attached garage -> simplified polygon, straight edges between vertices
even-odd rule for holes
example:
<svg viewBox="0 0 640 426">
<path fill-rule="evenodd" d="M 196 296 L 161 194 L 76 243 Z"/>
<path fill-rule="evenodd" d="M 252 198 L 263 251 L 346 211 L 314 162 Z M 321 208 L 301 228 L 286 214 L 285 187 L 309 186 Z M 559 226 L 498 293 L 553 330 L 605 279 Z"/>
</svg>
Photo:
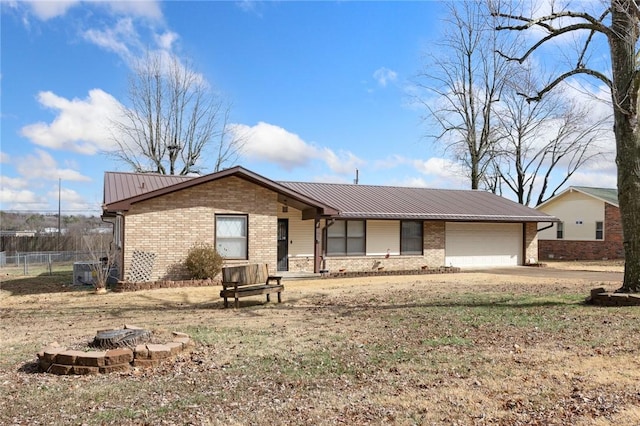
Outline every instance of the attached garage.
<svg viewBox="0 0 640 426">
<path fill-rule="evenodd" d="M 464 267 L 512 266 L 522 265 L 523 237 L 523 225 L 519 223 L 465 223 L 447 222 L 445 230 L 445 257 L 447 266 Z"/>
<path fill-rule="evenodd" d="M 230 264 L 267 263 L 271 271 L 286 270 L 293 272 L 346 271 L 350 272 L 393 271 L 421 271 L 450 265 L 463 268 L 520 265 L 537 262 L 537 224 L 557 222 L 557 218 L 485 191 L 469 190 L 449 190 L 392 186 L 306 182 L 276 182 L 238 166 L 211 174 L 197 177 L 181 177 L 143 173 L 105 173 L 103 217 L 113 221 L 120 252 L 121 274 L 131 269 L 134 251 L 156 254 L 152 279 L 157 280 L 189 278 L 177 264 L 193 244 L 203 241 L 215 244 L 231 244 L 231 240 L 242 242 L 243 250 L 228 259 Z M 216 215 L 237 223 L 233 235 L 217 234 Z"/>
</svg>

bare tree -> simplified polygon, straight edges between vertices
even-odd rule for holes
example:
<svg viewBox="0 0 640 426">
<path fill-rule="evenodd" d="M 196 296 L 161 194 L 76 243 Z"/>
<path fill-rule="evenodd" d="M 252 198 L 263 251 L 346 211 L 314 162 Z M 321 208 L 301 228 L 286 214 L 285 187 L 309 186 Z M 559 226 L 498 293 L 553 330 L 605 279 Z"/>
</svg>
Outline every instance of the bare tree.
<svg viewBox="0 0 640 426">
<path fill-rule="evenodd" d="M 92 281 L 96 294 L 102 294 L 106 293 L 107 282 L 111 276 L 114 267 L 117 263 L 118 255 L 118 250 L 113 242 L 113 236 L 109 233 L 96 233 L 83 236 L 83 242 L 89 252 L 91 260 L 90 266 L 92 277 Z"/>
<path fill-rule="evenodd" d="M 431 136 L 460 162 L 468 169 L 472 189 L 478 189 L 483 181 L 488 168 L 492 163 L 496 135 L 492 126 L 495 103 L 499 100 L 512 66 L 501 56 L 494 54 L 496 50 L 508 50 L 494 30 L 495 26 L 484 1 L 449 2 L 449 17 L 447 29 L 440 43 L 438 53 L 429 55 L 429 60 L 424 69 L 418 76 L 418 86 L 430 92 L 437 99 L 426 98 L 420 99 L 430 113 L 427 119 L 432 120 L 439 132 Z"/>
<path fill-rule="evenodd" d="M 570 67 L 558 74 L 556 78 L 527 98 L 532 101 L 539 101 L 562 82 L 575 76 L 585 75 L 599 80 L 610 89 L 613 107 L 614 129 L 616 144 L 616 161 L 618 172 L 618 195 L 624 239 L 625 259 L 624 280 L 620 292 L 640 292 L 640 128 L 638 124 L 638 97 L 640 86 L 640 77 L 638 65 L 638 42 L 640 38 L 640 10 L 635 0 L 611 0 L 602 4 L 602 10 L 592 13 L 567 9 L 553 10 L 542 16 L 527 16 L 502 9 L 502 5 L 494 7 L 493 15 L 506 21 L 496 29 L 514 31 L 542 30 L 542 36 L 519 56 L 501 52 L 504 58 L 523 63 L 537 50 L 559 37 L 574 34 L 582 40 L 581 46 L 576 52 Z M 611 76 L 596 64 L 591 66 L 589 52 L 595 47 L 597 36 L 603 36 L 608 43 L 610 56 Z"/>
<path fill-rule="evenodd" d="M 122 117 L 115 123 L 116 133 L 115 139 L 120 149 L 113 154 L 137 172 L 154 172 L 164 174 L 181 174 L 200 173 L 209 166 L 215 172 L 236 161 L 244 141 L 229 129 L 230 105 L 211 89 L 201 76 L 174 56 L 168 57 L 158 54 L 148 53 L 134 68 L 130 77 L 128 93 L 128 105 L 122 107 Z M 211 148 L 212 159 L 206 158 L 207 148 Z"/>
<path fill-rule="evenodd" d="M 536 205 L 540 204 L 553 196 L 577 170 L 594 158 L 601 155 L 598 144 L 604 133 L 604 120 L 593 116 L 586 105 L 580 105 L 569 97 L 560 89 L 535 103 L 528 102 L 520 93 L 531 91 L 538 84 L 534 69 L 527 67 L 513 77 L 505 89 L 495 116 L 498 122 L 499 142 L 496 147 L 491 176 L 495 178 L 492 184 L 501 183 L 516 196 L 519 203 L 529 205 L 537 192 Z M 493 188 L 488 185 L 495 193 L 501 193 L 503 186 Z"/>
</svg>

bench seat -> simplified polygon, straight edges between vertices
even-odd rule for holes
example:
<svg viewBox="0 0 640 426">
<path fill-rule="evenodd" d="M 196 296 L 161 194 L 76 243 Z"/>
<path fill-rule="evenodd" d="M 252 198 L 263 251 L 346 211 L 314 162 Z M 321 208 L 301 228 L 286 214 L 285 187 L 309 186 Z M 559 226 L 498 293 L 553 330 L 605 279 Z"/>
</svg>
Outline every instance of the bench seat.
<svg viewBox="0 0 640 426">
<path fill-rule="evenodd" d="M 223 288 L 220 292 L 220 297 L 224 298 L 224 307 L 228 308 L 228 298 L 234 298 L 234 307 L 239 308 L 239 298 L 244 297 L 265 294 L 267 302 L 270 302 L 270 294 L 276 293 L 279 304 L 282 300 L 281 294 L 284 290 L 284 286 L 281 282 L 282 276 L 272 276 L 268 275 L 268 266 L 265 264 L 257 264 L 255 265 L 248 265 L 228 267 L 223 268 L 223 279 L 222 284 Z"/>
</svg>

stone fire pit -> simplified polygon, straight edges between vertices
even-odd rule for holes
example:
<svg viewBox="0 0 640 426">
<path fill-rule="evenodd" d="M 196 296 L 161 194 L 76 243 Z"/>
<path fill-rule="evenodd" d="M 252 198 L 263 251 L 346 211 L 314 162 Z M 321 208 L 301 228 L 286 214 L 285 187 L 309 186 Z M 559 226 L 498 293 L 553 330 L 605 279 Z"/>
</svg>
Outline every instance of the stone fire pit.
<svg viewBox="0 0 640 426">
<path fill-rule="evenodd" d="M 80 350 L 63 347 L 57 343 L 53 343 L 42 350 L 37 354 L 39 367 L 42 372 L 63 375 L 101 374 L 127 371 L 134 367 L 150 368 L 159 366 L 163 362 L 171 359 L 178 354 L 193 347 L 193 342 L 187 334 L 173 331 L 167 343 L 149 343 L 152 339 L 152 332 L 138 327 L 126 326 L 122 329 L 98 331 L 90 346 L 101 350 Z"/>
</svg>

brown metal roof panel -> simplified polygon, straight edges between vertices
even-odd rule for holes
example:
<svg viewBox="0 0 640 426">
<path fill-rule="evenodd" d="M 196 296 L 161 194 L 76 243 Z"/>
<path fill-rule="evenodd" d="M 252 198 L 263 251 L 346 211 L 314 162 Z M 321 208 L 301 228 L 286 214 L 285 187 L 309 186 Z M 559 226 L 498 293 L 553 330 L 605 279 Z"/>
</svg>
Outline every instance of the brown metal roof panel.
<svg viewBox="0 0 640 426">
<path fill-rule="evenodd" d="M 550 217 L 538 211 L 487 192 L 467 190 L 446 190 L 423 188 L 391 187 L 379 186 L 293 182 L 283 182 L 282 184 L 317 200 L 335 207 L 342 217 L 398 217 L 429 217 L 442 219 L 459 217 L 461 221 L 465 218 L 472 220 L 488 220 L 487 218 L 504 221 L 512 220 L 524 221 L 544 219 Z"/>
<path fill-rule="evenodd" d="M 163 175 L 159 174 L 145 173 L 105 172 L 104 203 L 109 204 L 122 200 L 176 184 L 182 182 L 193 179 L 195 177 L 187 176 Z"/>
</svg>

